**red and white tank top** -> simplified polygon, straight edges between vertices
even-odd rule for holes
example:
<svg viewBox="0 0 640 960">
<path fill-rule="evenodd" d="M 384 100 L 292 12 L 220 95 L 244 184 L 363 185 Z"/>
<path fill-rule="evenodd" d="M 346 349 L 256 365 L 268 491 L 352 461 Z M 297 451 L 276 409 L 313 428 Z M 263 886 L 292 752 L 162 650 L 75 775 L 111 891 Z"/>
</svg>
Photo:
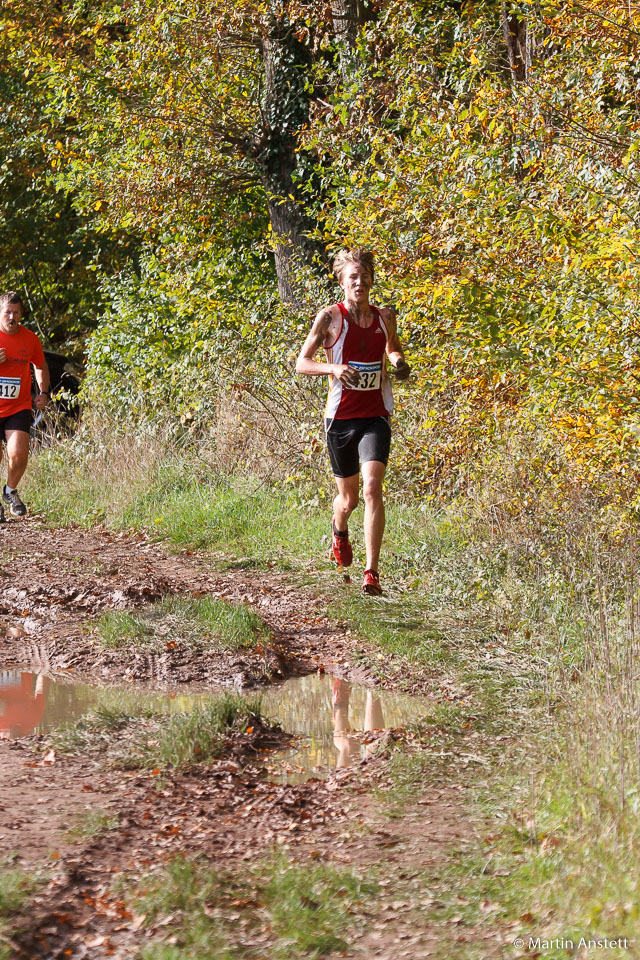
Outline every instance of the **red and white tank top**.
<svg viewBox="0 0 640 960">
<path fill-rule="evenodd" d="M 385 356 L 388 333 L 379 310 L 372 304 L 373 322 L 368 328 L 360 327 L 351 320 L 343 302 L 338 305 L 341 315 L 341 325 L 338 335 L 332 344 L 325 348 L 328 362 L 353 366 L 360 372 L 360 382 L 357 388 L 346 387 L 342 382 L 331 376 L 325 416 L 328 420 L 383 416 L 387 416 L 392 412 L 393 401 L 390 381 L 386 373 Z"/>
</svg>

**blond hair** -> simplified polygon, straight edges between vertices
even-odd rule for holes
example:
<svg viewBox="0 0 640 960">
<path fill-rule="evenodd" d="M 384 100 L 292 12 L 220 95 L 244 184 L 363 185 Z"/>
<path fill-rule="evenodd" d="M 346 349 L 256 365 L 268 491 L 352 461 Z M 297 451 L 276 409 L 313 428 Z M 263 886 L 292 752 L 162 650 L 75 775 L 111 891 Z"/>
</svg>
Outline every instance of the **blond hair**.
<svg viewBox="0 0 640 960">
<path fill-rule="evenodd" d="M 333 267 L 333 271 L 339 282 L 341 281 L 342 275 L 349 264 L 356 264 L 365 269 L 369 272 L 373 284 L 374 277 L 374 255 L 372 251 L 358 248 L 341 250 L 334 259 Z"/>
</svg>

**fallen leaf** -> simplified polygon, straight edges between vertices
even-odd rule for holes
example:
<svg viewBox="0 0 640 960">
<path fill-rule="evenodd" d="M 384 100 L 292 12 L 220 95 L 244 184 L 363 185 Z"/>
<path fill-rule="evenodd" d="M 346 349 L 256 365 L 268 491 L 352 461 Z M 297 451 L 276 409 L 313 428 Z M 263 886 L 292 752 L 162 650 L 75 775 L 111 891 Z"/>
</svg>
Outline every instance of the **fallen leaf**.
<svg viewBox="0 0 640 960">
<path fill-rule="evenodd" d="M 549 835 L 543 838 L 540 844 L 540 852 L 546 852 L 547 850 L 555 848 L 559 846 L 561 842 L 559 838 L 555 836 Z"/>
<path fill-rule="evenodd" d="M 90 941 L 86 941 L 86 947 L 91 948 L 101 946 L 105 944 L 108 937 L 101 935 Z M 70 954 L 73 952 L 70 950 L 64 952 Z"/>
</svg>

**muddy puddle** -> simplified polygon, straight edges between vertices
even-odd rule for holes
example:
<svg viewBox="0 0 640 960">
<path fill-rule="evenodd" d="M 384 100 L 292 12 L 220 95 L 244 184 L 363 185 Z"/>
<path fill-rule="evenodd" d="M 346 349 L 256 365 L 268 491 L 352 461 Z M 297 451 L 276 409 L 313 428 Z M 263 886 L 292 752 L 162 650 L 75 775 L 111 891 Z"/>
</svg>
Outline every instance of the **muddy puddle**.
<svg viewBox="0 0 640 960">
<path fill-rule="evenodd" d="M 427 708 L 425 699 L 380 691 L 327 675 L 313 674 L 290 679 L 278 687 L 271 688 L 262 694 L 262 707 L 264 715 L 278 720 L 285 731 L 298 735 L 298 739 L 291 749 L 273 754 L 266 762 L 270 778 L 279 782 L 301 782 L 312 777 L 325 777 L 336 770 L 351 766 L 375 752 L 381 730 L 402 728 L 425 715 Z"/>
<path fill-rule="evenodd" d="M 425 715 L 426 702 L 419 698 L 379 691 L 326 675 L 314 674 L 304 677 L 296 677 L 261 693 L 262 711 L 267 718 L 279 722 L 284 730 L 297 736 L 291 748 L 266 755 L 265 766 L 269 780 L 281 783 L 302 782 L 312 777 L 325 778 L 333 772 L 353 765 L 374 753 L 381 730 L 401 728 Z M 188 711 L 214 697 L 215 693 L 183 688 L 160 692 L 132 687 L 98 687 L 76 682 L 69 677 L 44 675 L 25 668 L 0 671 L 0 739 L 11 739 L 49 732 L 100 707 L 136 712 L 142 707 L 168 714 Z"/>
<path fill-rule="evenodd" d="M 159 713 L 171 713 L 190 710 L 205 698 L 204 693 L 200 695 L 179 690 L 161 693 L 129 686 L 115 687 L 98 687 L 75 681 L 60 675 L 52 676 L 34 672 L 30 666 L 8 670 L 0 670 L 0 739 L 14 739 L 34 734 L 48 733 L 100 707 L 135 712 L 145 707 Z"/>
</svg>

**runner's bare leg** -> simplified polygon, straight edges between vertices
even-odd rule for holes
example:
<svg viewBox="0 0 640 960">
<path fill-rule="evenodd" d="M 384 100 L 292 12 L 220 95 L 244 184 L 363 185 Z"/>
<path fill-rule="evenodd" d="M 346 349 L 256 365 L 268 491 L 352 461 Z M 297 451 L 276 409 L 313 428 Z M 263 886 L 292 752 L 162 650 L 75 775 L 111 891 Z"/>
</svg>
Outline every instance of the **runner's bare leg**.
<svg viewBox="0 0 640 960">
<path fill-rule="evenodd" d="M 25 472 L 28 460 L 30 439 L 29 433 L 19 430 L 6 430 L 6 446 L 8 462 L 8 469 L 7 484 L 9 487 L 16 488 Z"/>
<path fill-rule="evenodd" d="M 385 511 L 382 487 L 386 465 L 380 461 L 364 461 L 361 467 L 363 482 L 363 496 L 365 504 L 364 521 L 364 527 L 366 551 L 366 569 L 378 570 L 378 565 L 381 545 L 385 527 Z"/>
<path fill-rule="evenodd" d="M 338 489 L 338 493 L 333 502 L 333 514 L 335 526 L 338 531 L 342 532 L 346 532 L 349 517 L 358 504 L 359 500 L 359 473 L 347 478 L 335 477 L 336 482 Z"/>
</svg>

